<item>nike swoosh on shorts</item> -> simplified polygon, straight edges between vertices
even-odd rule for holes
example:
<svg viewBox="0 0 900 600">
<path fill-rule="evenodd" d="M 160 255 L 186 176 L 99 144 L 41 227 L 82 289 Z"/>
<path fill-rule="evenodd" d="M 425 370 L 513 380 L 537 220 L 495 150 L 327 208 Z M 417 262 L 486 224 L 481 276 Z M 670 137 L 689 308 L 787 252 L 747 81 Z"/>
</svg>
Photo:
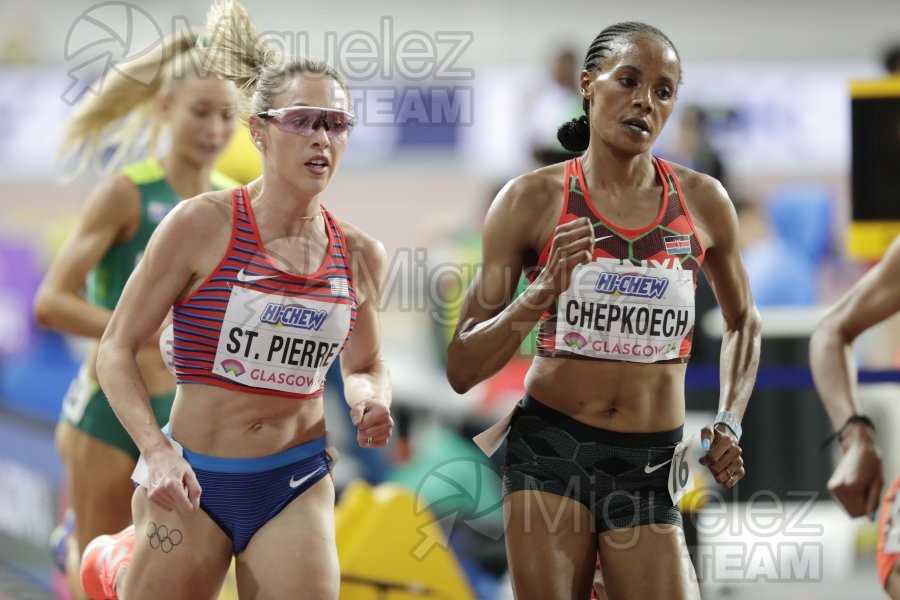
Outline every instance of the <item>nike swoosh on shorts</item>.
<svg viewBox="0 0 900 600">
<path fill-rule="evenodd" d="M 319 472 L 319 469 L 316 470 L 297 480 L 292 477 L 288 485 L 292 488 L 296 488 L 301 485 Z"/>
<path fill-rule="evenodd" d="M 663 462 L 656 465 L 652 466 L 648 463 L 644 468 L 644 472 L 647 474 L 653 473 L 660 468 L 672 462 L 672 458 L 668 460 Z"/>
</svg>

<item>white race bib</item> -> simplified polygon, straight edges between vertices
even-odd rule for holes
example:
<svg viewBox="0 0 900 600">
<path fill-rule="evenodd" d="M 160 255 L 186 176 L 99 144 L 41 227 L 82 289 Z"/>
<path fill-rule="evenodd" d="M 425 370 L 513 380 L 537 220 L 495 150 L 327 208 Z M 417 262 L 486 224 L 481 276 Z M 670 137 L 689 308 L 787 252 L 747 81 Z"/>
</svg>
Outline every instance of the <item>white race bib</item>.
<svg viewBox="0 0 900 600">
<path fill-rule="evenodd" d="M 62 404 L 62 412 L 72 423 L 79 424 L 91 399 L 98 389 L 99 385 L 89 374 L 86 366 L 82 366 L 79 371 L 76 378 L 71 383 Z"/>
<path fill-rule="evenodd" d="M 473 437 L 474 443 L 490 458 L 499 448 L 508 435 L 512 418 L 519 407 L 517 405 L 502 419 L 484 431 Z"/>
<path fill-rule="evenodd" d="M 174 328 L 173 324 L 170 324 L 164 328 L 159 337 L 159 347 L 162 358 L 167 368 L 172 374 L 176 374 L 174 362 Z"/>
<path fill-rule="evenodd" d="M 590 357 L 649 363 L 678 358 L 682 343 L 693 327 L 695 318 L 693 274 L 688 270 L 647 266 L 635 266 L 629 262 L 616 259 L 598 259 L 593 262 L 574 268 L 572 285 L 559 297 L 555 349 Z"/>
<path fill-rule="evenodd" d="M 671 464 L 668 482 L 668 488 L 673 504 L 677 504 L 684 495 L 695 487 L 695 483 L 690 460 L 687 454 L 695 435 L 692 434 L 689 438 L 680 442 L 675 448 Z"/>
<path fill-rule="evenodd" d="M 223 321 L 212 372 L 241 384 L 254 387 L 303 394 L 315 393 L 322 384 L 329 367 L 342 348 L 350 326 L 351 306 L 255 291 L 234 284 Z"/>
<path fill-rule="evenodd" d="M 884 549 L 885 553 L 892 554 L 900 553 L 900 491 L 895 495 L 890 507 L 891 523 L 885 533 L 884 542 Z"/>
</svg>

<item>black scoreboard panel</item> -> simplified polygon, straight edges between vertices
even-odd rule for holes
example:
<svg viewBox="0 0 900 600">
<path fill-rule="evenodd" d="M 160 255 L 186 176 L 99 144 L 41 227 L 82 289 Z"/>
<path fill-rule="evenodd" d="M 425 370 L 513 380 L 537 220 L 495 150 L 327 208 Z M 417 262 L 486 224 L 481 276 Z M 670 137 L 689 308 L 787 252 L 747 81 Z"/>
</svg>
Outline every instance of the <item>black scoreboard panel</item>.
<svg viewBox="0 0 900 600">
<path fill-rule="evenodd" d="M 852 147 L 851 162 L 852 224 L 848 238 L 850 254 L 858 258 L 869 259 L 880 259 L 890 242 L 900 233 L 900 76 L 883 80 L 852 82 L 851 87 L 851 143 Z"/>
</svg>

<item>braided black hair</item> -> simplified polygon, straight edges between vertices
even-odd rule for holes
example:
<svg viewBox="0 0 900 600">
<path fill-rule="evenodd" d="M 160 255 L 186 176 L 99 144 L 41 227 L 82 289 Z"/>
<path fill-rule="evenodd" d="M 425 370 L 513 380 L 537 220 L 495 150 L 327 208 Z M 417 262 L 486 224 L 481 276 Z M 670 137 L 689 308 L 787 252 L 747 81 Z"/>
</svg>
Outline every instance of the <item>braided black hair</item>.
<svg viewBox="0 0 900 600">
<path fill-rule="evenodd" d="M 614 51 L 613 42 L 623 37 L 643 34 L 655 36 L 664 41 L 675 53 L 680 65 L 680 55 L 672 42 L 662 31 L 657 28 L 642 22 L 622 22 L 610 26 L 602 30 L 591 43 L 586 55 L 583 68 L 588 71 L 599 68 L 600 61 L 610 55 Z M 587 149 L 590 138 L 590 129 L 588 117 L 589 111 L 589 103 L 586 98 L 583 102 L 583 109 L 586 114 L 566 122 L 558 128 L 557 137 L 564 148 L 573 152 L 582 152 Z"/>
</svg>

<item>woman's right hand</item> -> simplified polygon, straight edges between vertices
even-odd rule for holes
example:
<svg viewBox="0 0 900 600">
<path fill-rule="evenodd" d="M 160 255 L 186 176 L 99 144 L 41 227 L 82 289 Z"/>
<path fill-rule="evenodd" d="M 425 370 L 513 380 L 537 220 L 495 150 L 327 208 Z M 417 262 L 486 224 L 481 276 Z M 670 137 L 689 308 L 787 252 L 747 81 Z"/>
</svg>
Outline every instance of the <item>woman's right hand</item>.
<svg viewBox="0 0 900 600">
<path fill-rule="evenodd" d="M 593 253 L 595 240 L 593 226 L 589 218 L 584 217 L 557 226 L 554 233 L 546 265 L 541 274 L 545 284 L 556 298 L 569 287 L 573 270 L 577 265 L 590 263 L 593 259 Z"/>
<path fill-rule="evenodd" d="M 172 446 L 154 452 L 147 458 L 148 468 L 148 498 L 166 511 L 191 512 L 198 510 L 201 488 L 192 469 L 186 460 Z"/>
</svg>

